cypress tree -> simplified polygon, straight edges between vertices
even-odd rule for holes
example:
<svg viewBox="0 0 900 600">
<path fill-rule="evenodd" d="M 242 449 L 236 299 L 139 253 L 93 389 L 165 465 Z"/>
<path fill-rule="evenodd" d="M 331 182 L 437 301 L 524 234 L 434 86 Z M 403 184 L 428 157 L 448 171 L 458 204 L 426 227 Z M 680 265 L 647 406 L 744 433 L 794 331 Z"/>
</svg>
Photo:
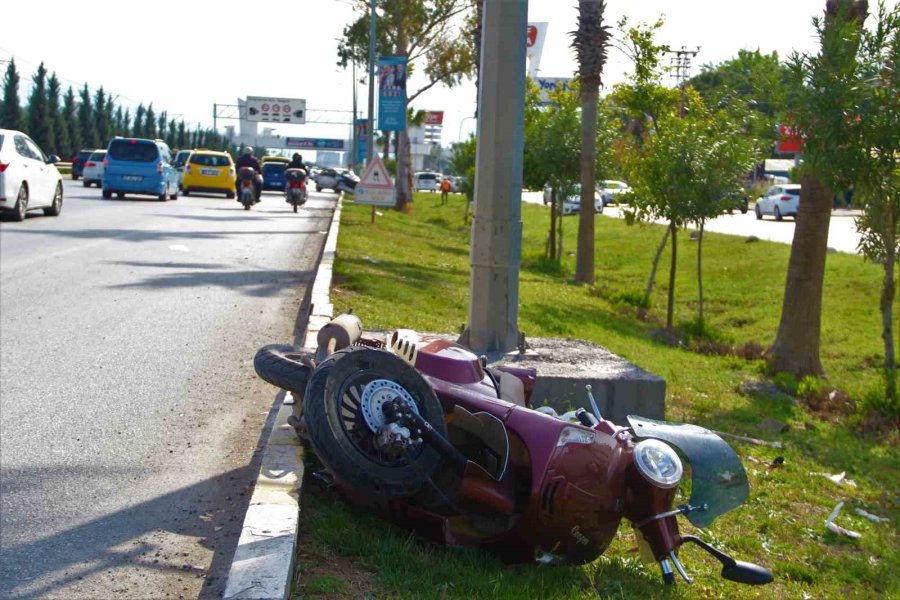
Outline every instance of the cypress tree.
<svg viewBox="0 0 900 600">
<path fill-rule="evenodd" d="M 78 111 L 78 119 L 81 136 L 81 145 L 75 151 L 85 148 L 93 149 L 98 147 L 98 136 L 96 127 L 92 112 L 92 107 L 90 93 L 86 83 L 80 93 L 80 105 Z"/>
<path fill-rule="evenodd" d="M 157 137 L 161 138 L 165 138 L 166 131 L 167 115 L 166 111 L 162 111 L 157 119 Z"/>
<path fill-rule="evenodd" d="M 171 119 L 168 124 L 168 131 L 166 136 L 166 140 L 170 147 L 174 148 L 178 147 L 177 144 L 177 125 L 174 119 Z"/>
<path fill-rule="evenodd" d="M 134 117 L 132 133 L 133 137 L 138 137 L 142 138 L 145 137 L 144 121 L 145 109 L 141 103 L 136 110 L 135 117 Z"/>
<path fill-rule="evenodd" d="M 189 149 L 189 141 L 187 137 L 185 124 L 183 120 L 181 120 L 178 125 L 177 140 L 177 146 L 181 149 Z"/>
<path fill-rule="evenodd" d="M 60 109 L 61 83 L 54 72 L 49 79 L 47 84 L 48 104 L 48 109 L 52 123 L 52 128 L 54 136 L 51 141 L 46 150 L 49 154 L 54 154 L 65 156 L 69 147 L 68 127 L 64 119 L 64 114 Z"/>
<path fill-rule="evenodd" d="M 131 122 L 130 109 L 126 108 L 122 121 L 120 130 L 119 135 L 126 137 L 130 136 L 131 132 Z"/>
<path fill-rule="evenodd" d="M 144 130 L 147 138 L 153 139 L 157 137 L 156 134 L 156 124 L 155 115 L 151 102 L 148 106 L 147 111 L 145 117 L 145 121 Z"/>
<path fill-rule="evenodd" d="M 115 104 L 111 95 L 107 94 L 107 99 L 106 108 L 104 112 L 104 118 L 108 134 L 108 137 L 102 141 L 103 147 L 108 146 L 109 141 L 115 134 Z"/>
<path fill-rule="evenodd" d="M 0 127 L 15 130 L 24 130 L 25 124 L 22 112 L 22 108 L 19 101 L 18 92 L 20 78 L 16 69 L 14 59 L 11 59 L 6 70 L 3 83 L 3 98 L 0 104 Z"/>
<path fill-rule="evenodd" d="M 114 135 L 122 135 L 123 125 L 123 112 L 120 104 L 116 109 L 114 121 Z"/>
<path fill-rule="evenodd" d="M 68 145 L 65 149 L 61 149 L 64 157 L 73 157 L 80 148 L 82 143 L 81 132 L 77 117 L 77 109 L 75 97 L 72 87 L 70 85 L 64 97 L 62 116 L 62 121 L 67 129 Z"/>
<path fill-rule="evenodd" d="M 52 123 L 48 109 L 46 79 L 47 72 L 42 62 L 32 78 L 33 85 L 28 108 L 28 134 L 42 150 L 50 146 L 50 139 L 53 139 Z"/>
<path fill-rule="evenodd" d="M 96 127 L 99 145 L 105 145 L 108 143 L 109 135 L 108 125 L 106 121 L 106 112 L 107 98 L 102 86 L 95 92 L 93 108 L 93 119 Z"/>
</svg>

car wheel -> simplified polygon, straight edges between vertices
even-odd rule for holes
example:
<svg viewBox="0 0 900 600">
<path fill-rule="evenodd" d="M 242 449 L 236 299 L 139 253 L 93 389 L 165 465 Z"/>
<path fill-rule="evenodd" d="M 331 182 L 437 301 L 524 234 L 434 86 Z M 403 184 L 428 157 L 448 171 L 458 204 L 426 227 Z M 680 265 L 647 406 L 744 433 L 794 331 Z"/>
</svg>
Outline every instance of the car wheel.
<svg viewBox="0 0 900 600">
<path fill-rule="evenodd" d="M 762 219 L 762 213 L 760 208 L 758 204 L 755 207 L 755 213 L 757 221 Z"/>
<path fill-rule="evenodd" d="M 18 221 L 24 221 L 28 208 L 27 209 L 28 201 L 28 189 L 24 183 L 20 186 L 13 214 L 13 220 Z"/>
<path fill-rule="evenodd" d="M 73 180 L 77 181 L 79 178 L 80 177 L 73 172 L 71 176 L 72 180 Z"/>
<path fill-rule="evenodd" d="M 783 217 L 778 206 L 775 206 L 774 211 L 774 215 L 776 220 L 778 221 L 782 221 Z"/>
<path fill-rule="evenodd" d="M 322 188 L 318 185 L 316 185 L 316 190 L 317 192 L 321 192 Z"/>
<path fill-rule="evenodd" d="M 741 214 L 746 214 L 748 211 L 748 205 L 744 204 L 740 209 Z"/>
<path fill-rule="evenodd" d="M 91 185 L 87 180 L 83 181 L 83 187 L 87 188 Z"/>
<path fill-rule="evenodd" d="M 177 200 L 178 198 L 178 190 L 176 189 L 177 190 L 173 193 L 169 195 L 169 199 L 172 200 Z"/>
<path fill-rule="evenodd" d="M 121 199 L 125 197 L 125 193 L 123 192 L 117 192 L 116 197 L 117 195 L 117 198 Z"/>
<path fill-rule="evenodd" d="M 184 189 L 183 188 L 182 193 L 185 196 L 189 196 L 190 194 L 190 190 L 186 189 Z M 233 197 L 233 194 L 228 196 L 229 198 Z"/>
<path fill-rule="evenodd" d="M 102 194 L 103 199 L 111 199 L 112 197 L 112 192 L 107 190 L 104 190 L 103 189 Z"/>
<path fill-rule="evenodd" d="M 235 197 L 235 193 L 233 192 L 227 192 L 226 194 L 226 198 L 229 199 L 234 199 Z M 188 195 L 188 192 L 185 192 L 184 195 Z"/>
<path fill-rule="evenodd" d="M 46 216 L 58 216 L 61 212 L 63 201 L 63 191 L 61 182 L 57 184 L 51 207 L 44 208 L 43 211 Z"/>
</svg>

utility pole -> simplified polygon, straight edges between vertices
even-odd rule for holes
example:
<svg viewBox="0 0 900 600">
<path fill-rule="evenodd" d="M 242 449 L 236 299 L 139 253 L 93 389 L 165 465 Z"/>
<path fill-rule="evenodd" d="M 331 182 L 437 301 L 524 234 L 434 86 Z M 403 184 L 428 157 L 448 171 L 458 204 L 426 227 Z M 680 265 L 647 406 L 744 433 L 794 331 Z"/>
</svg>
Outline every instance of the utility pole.
<svg viewBox="0 0 900 600">
<path fill-rule="evenodd" d="M 674 71 L 673 76 L 676 81 L 676 85 L 681 89 L 681 98 L 679 108 L 679 116 L 684 117 L 686 101 L 686 84 L 689 75 L 691 64 L 691 59 L 697 55 L 701 49 L 698 45 L 695 50 L 688 50 L 684 45 L 678 50 L 669 50 L 668 53 L 673 55 L 670 63 Z"/>
<path fill-rule="evenodd" d="M 477 138 L 474 218 L 472 224 L 470 259 L 471 270 L 468 318 L 468 346 L 479 352 L 506 352 L 514 349 L 518 342 L 519 269 L 521 256 L 521 195 L 522 187 L 526 41 L 528 0 L 484 1 L 481 46 Z"/>
<path fill-rule="evenodd" d="M 357 117 L 357 98 L 356 75 L 356 65 L 355 61 L 352 61 L 352 105 L 353 114 L 351 120 L 351 151 L 350 158 L 348 162 L 348 166 L 352 171 L 356 166 L 356 158 L 359 150 L 357 150 L 359 142 L 357 134 L 357 127 L 356 123 Z"/>
<path fill-rule="evenodd" d="M 376 0 L 370 0 L 370 33 L 369 56 L 368 72 L 369 76 L 368 101 L 367 131 L 366 148 L 366 156 L 367 166 L 373 158 L 374 130 L 374 97 L 375 75 L 375 46 L 376 30 Z M 374 213 L 374 204 L 373 206 L 373 215 Z"/>
</svg>

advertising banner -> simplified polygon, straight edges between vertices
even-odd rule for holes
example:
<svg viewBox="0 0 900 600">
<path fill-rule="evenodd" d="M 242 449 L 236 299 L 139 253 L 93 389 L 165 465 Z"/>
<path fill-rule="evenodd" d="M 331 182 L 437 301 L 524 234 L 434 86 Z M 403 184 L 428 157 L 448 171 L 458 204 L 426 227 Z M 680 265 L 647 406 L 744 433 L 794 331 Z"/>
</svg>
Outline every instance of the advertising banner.
<svg viewBox="0 0 900 600">
<path fill-rule="evenodd" d="M 539 69 L 544 42 L 546 38 L 548 23 L 544 22 L 531 22 L 527 24 L 526 37 L 526 54 L 528 61 L 528 72 L 531 77 L 535 78 Z"/>
<path fill-rule="evenodd" d="M 442 125 L 443 121 L 444 113 L 443 111 L 427 111 L 425 116 L 424 123 L 426 125 Z"/>
<path fill-rule="evenodd" d="M 385 131 L 401 131 L 406 129 L 406 99 L 407 57 L 379 57 L 377 70 L 379 95 L 378 110 L 378 129 Z"/>
<path fill-rule="evenodd" d="M 354 164 L 361 164 L 365 162 L 367 145 L 367 119 L 363 118 L 359 119 L 356 119 L 355 125 L 356 129 L 356 144 L 357 144 L 355 161 Z"/>
<path fill-rule="evenodd" d="M 570 87 L 569 84 L 574 80 L 572 78 L 548 77 L 537 77 L 533 79 L 540 89 L 541 104 L 552 104 L 549 98 L 549 92 L 555 91 L 558 85 L 562 91 L 569 91 Z"/>
</svg>

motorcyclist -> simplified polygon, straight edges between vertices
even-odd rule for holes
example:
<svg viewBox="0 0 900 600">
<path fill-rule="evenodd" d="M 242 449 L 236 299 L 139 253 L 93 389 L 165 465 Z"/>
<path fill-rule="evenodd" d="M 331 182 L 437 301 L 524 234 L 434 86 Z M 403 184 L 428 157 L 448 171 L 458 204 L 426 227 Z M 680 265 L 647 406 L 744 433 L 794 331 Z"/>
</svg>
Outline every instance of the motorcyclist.
<svg viewBox="0 0 900 600">
<path fill-rule="evenodd" d="M 253 180 L 256 191 L 257 198 L 261 198 L 261 183 L 260 181 L 261 167 L 259 160 L 253 154 L 253 148 L 249 146 L 245 146 L 242 151 L 241 155 L 235 163 L 235 171 L 237 172 L 244 167 L 249 167 L 253 169 L 256 175 Z M 239 196 L 240 192 L 235 182 L 236 192 Z"/>
</svg>

